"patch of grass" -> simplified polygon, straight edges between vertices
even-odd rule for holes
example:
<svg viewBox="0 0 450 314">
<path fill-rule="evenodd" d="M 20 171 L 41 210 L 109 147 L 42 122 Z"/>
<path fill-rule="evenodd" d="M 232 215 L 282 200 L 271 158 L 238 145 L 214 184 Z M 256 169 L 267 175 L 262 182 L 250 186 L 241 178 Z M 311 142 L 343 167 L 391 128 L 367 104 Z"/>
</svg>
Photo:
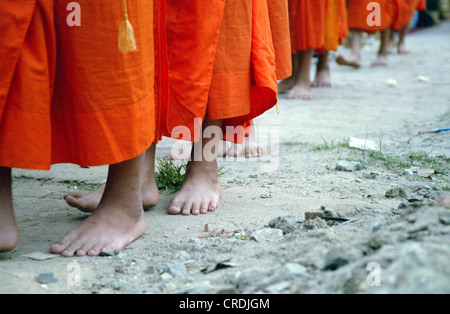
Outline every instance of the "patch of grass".
<svg viewBox="0 0 450 314">
<path fill-rule="evenodd" d="M 182 162 L 178 164 L 171 160 L 158 159 L 158 162 L 156 174 L 156 182 L 159 190 L 169 190 L 172 192 L 176 192 L 180 190 L 183 184 L 186 171 L 187 162 Z M 218 173 L 219 177 L 224 174 L 224 166 L 220 166 Z"/>
<path fill-rule="evenodd" d="M 322 139 L 324 143 L 322 144 L 317 144 L 313 146 L 312 150 L 315 151 L 330 150 L 340 148 L 349 148 L 349 138 L 337 141 L 331 140 L 333 141 L 329 142 L 322 138 Z"/>
<path fill-rule="evenodd" d="M 156 182 L 159 190 L 170 190 L 175 192 L 180 189 L 183 183 L 186 170 L 187 163 L 182 163 L 179 165 L 175 164 L 172 160 L 168 160 L 158 159 L 158 162 L 156 174 Z"/>
</svg>

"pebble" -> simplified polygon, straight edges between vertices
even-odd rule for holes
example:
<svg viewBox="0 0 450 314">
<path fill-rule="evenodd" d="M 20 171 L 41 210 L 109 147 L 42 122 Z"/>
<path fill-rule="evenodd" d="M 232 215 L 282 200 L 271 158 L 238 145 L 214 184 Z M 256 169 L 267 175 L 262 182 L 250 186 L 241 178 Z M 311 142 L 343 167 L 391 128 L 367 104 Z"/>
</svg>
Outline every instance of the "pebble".
<svg viewBox="0 0 450 314">
<path fill-rule="evenodd" d="M 406 194 L 404 190 L 398 187 L 392 187 L 394 188 L 390 188 L 387 192 L 386 190 L 385 197 L 388 198 L 394 198 L 398 197 L 405 198 L 406 196 Z"/>
<path fill-rule="evenodd" d="M 408 201 L 404 201 L 402 202 L 398 205 L 398 209 L 406 209 L 408 207 L 409 203 Z"/>
<path fill-rule="evenodd" d="M 286 216 L 282 217 L 278 217 L 274 219 L 273 219 L 268 223 L 269 227 L 282 230 L 284 236 L 285 235 L 293 232 L 297 229 L 296 226 L 299 221 L 296 216 Z"/>
<path fill-rule="evenodd" d="M 41 272 L 39 275 L 38 279 L 39 283 L 44 284 L 48 284 L 57 282 L 57 280 L 53 272 Z"/>
<path fill-rule="evenodd" d="M 264 228 L 256 231 L 251 234 L 251 239 L 255 240 L 257 242 L 274 242 L 279 241 L 283 239 L 283 231 L 279 229 Z"/>
<path fill-rule="evenodd" d="M 363 172 L 363 176 L 367 179 L 376 179 L 376 175 L 375 174 L 371 174 Z"/>
<path fill-rule="evenodd" d="M 104 250 L 100 252 L 100 256 L 115 256 L 119 254 L 121 252 L 118 250 Z"/>
<path fill-rule="evenodd" d="M 351 172 L 362 169 L 362 166 L 360 162 L 347 161 L 343 160 L 345 161 L 338 161 L 336 165 L 336 170 L 341 171 Z"/>
<path fill-rule="evenodd" d="M 187 270 L 184 264 L 180 263 L 167 263 L 166 265 L 169 273 L 173 276 L 175 277 L 178 276 L 182 276 L 187 274 Z"/>
<path fill-rule="evenodd" d="M 362 257 L 362 253 L 355 248 L 348 246 L 350 247 L 336 247 L 328 251 L 325 257 L 325 261 L 323 270 L 329 270 L 333 271 L 358 259 Z"/>
</svg>

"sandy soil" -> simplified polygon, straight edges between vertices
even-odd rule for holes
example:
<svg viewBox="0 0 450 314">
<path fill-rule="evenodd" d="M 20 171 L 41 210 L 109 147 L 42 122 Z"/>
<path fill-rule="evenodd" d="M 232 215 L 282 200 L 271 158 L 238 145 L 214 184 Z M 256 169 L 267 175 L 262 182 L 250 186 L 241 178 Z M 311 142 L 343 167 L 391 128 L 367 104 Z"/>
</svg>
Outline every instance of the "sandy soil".
<svg viewBox="0 0 450 314">
<path fill-rule="evenodd" d="M 220 179 L 224 191 L 219 211 L 199 217 L 170 216 L 165 213 L 172 195 L 162 191 L 160 205 L 146 213 L 148 229 L 144 236 L 120 253 L 101 257 L 65 258 L 48 254 L 48 247 L 87 216 L 65 205 L 61 195 L 70 191 L 85 191 L 106 179 L 106 167 L 83 169 L 73 165 L 57 165 L 49 172 L 14 170 L 14 200 L 21 237 L 19 246 L 11 252 L 0 255 L 0 293 L 254 293 L 393 293 L 450 293 L 450 272 L 447 266 L 450 255 L 450 207 L 438 207 L 437 202 L 450 193 L 448 157 L 450 153 L 450 132 L 418 136 L 418 130 L 450 126 L 449 62 L 450 58 L 449 22 L 436 27 L 411 34 L 406 43 L 413 53 L 404 56 L 390 55 L 390 68 L 371 68 L 370 64 L 375 57 L 377 46 L 366 46 L 363 53 L 364 67 L 358 70 L 340 67 L 332 63 L 333 88 L 315 89 L 313 101 L 280 100 L 280 116 L 273 109 L 256 120 L 260 137 L 267 134 L 272 141 L 267 158 L 241 160 L 221 160 L 225 173 Z M 374 141 L 381 146 L 382 156 L 337 144 L 350 136 Z M 435 170 L 431 177 L 423 176 L 422 161 L 404 156 L 422 152 L 437 162 L 426 168 Z M 359 161 L 363 169 L 351 171 L 336 171 L 336 164 L 342 160 Z M 173 141 L 166 140 L 158 146 L 157 154 L 164 157 Z M 307 212 L 318 212 L 341 220 L 312 219 Z M 57 282 L 38 281 L 41 273 L 51 272 Z M 398 82 L 395 87 L 388 87 L 388 78 Z M 418 80 L 419 74 L 430 79 L 428 83 Z M 205 232 L 206 223 L 210 232 Z"/>
</svg>

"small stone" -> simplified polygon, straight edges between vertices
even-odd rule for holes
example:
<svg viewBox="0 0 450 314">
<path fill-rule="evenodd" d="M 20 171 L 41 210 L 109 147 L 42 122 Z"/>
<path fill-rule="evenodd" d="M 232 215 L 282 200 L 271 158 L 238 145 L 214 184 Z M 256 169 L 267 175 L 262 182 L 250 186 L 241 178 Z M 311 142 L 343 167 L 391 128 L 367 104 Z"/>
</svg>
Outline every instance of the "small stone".
<svg viewBox="0 0 450 314">
<path fill-rule="evenodd" d="M 379 222 L 375 222 L 372 228 L 372 232 L 376 232 L 377 231 L 381 228 L 381 224 Z"/>
<path fill-rule="evenodd" d="M 285 235 L 291 233 L 296 229 L 296 225 L 298 221 L 297 217 L 291 216 L 287 216 L 283 217 L 278 217 L 270 221 L 268 225 L 272 228 L 282 230 L 283 234 Z"/>
<path fill-rule="evenodd" d="M 266 228 L 264 229 L 258 230 L 252 233 L 251 236 L 252 239 L 258 242 L 275 242 L 279 241 L 283 239 L 283 234 L 282 230 L 278 229 L 274 229 Z"/>
<path fill-rule="evenodd" d="M 200 244 L 201 240 L 198 238 L 192 238 L 187 242 L 189 243 Z"/>
<path fill-rule="evenodd" d="M 156 267 L 154 266 L 150 266 L 143 272 L 146 274 L 150 275 L 157 274 L 158 272 Z"/>
<path fill-rule="evenodd" d="M 409 170 L 410 169 L 405 169 L 403 173 L 404 175 L 408 176 L 412 176 L 413 175 L 413 171 Z"/>
<path fill-rule="evenodd" d="M 53 254 L 38 252 L 33 252 L 35 253 L 31 253 L 23 255 L 20 257 L 28 258 L 33 260 L 42 261 L 55 258 L 58 255 Z"/>
<path fill-rule="evenodd" d="M 367 179 L 376 179 L 376 175 L 375 174 L 371 174 L 363 172 L 363 176 Z"/>
<path fill-rule="evenodd" d="M 121 252 L 118 250 L 104 250 L 100 252 L 100 256 L 115 256 L 119 254 Z"/>
<path fill-rule="evenodd" d="M 168 263 L 167 266 L 168 271 L 171 275 L 175 277 L 178 276 L 182 276 L 187 274 L 187 270 L 184 264 L 180 263 Z"/>
<path fill-rule="evenodd" d="M 360 162 L 345 161 L 345 160 L 343 161 L 338 161 L 336 165 L 336 170 L 341 171 L 351 172 L 362 169 L 362 166 Z"/>
<path fill-rule="evenodd" d="M 406 199 L 410 202 L 416 202 L 421 201 L 425 198 L 424 197 L 423 195 L 420 195 L 416 193 L 411 193 L 411 195 Z"/>
<path fill-rule="evenodd" d="M 408 207 L 409 203 L 408 201 L 404 201 L 402 202 L 398 205 L 398 209 L 406 209 Z"/>
<path fill-rule="evenodd" d="M 265 199 L 272 198 L 272 195 L 268 194 L 262 194 L 260 197 L 260 198 Z"/>
<path fill-rule="evenodd" d="M 299 264 L 293 263 L 288 263 L 282 267 L 279 272 L 278 275 L 280 281 L 288 280 L 296 276 L 305 276 L 307 273 L 307 269 L 303 266 Z"/>
<path fill-rule="evenodd" d="M 325 257 L 325 261 L 323 270 L 329 270 L 333 271 L 337 269 L 362 257 L 362 253 L 355 248 L 351 247 L 336 247 L 327 252 Z"/>
<path fill-rule="evenodd" d="M 57 280 L 53 272 L 41 272 L 39 275 L 38 279 L 39 283 L 44 284 L 48 284 L 57 282 Z"/>
<path fill-rule="evenodd" d="M 398 198 L 396 197 L 405 198 L 406 196 L 406 194 L 404 190 L 398 187 L 392 187 L 394 188 L 390 188 L 387 192 L 386 190 L 385 197 L 388 198 Z"/>
</svg>

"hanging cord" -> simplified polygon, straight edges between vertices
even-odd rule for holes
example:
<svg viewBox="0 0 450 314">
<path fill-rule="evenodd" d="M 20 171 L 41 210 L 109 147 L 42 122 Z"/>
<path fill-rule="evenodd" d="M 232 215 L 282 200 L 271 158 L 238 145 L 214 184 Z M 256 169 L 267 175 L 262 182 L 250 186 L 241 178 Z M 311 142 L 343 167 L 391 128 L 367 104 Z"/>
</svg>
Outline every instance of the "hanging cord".
<svg viewBox="0 0 450 314">
<path fill-rule="evenodd" d="M 127 2 L 128 1 L 124 0 L 123 1 L 124 20 L 120 27 L 119 33 L 118 48 L 120 52 L 124 54 L 137 51 L 137 47 L 133 28 L 130 22 L 128 17 Z"/>
</svg>

